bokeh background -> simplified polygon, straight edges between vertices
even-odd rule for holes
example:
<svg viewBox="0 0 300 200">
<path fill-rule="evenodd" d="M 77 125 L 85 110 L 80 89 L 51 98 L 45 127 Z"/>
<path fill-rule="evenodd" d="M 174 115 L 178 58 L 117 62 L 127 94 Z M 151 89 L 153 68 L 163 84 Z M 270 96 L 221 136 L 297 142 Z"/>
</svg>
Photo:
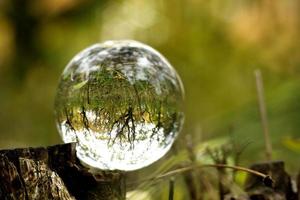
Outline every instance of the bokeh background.
<svg viewBox="0 0 300 200">
<path fill-rule="evenodd" d="M 300 1 L 294 0 L 176 0 L 116 0 L 112 1 L 102 0 L 0 0 L 0 148 L 5 148 L 50 145 L 61 143 L 54 121 L 53 105 L 57 84 L 62 71 L 70 59 L 79 51 L 94 43 L 112 39 L 133 39 L 149 44 L 165 55 L 181 76 L 186 90 L 186 115 L 185 126 L 179 139 L 177 150 L 184 149 L 185 135 L 191 135 L 194 142 L 200 145 L 212 141 L 217 145 L 234 136 L 237 143 L 248 143 L 240 163 L 246 166 L 255 161 L 264 161 L 264 144 L 256 97 L 254 70 L 261 69 L 263 76 L 270 131 L 273 147 L 273 158 L 286 161 L 287 170 L 294 175 L 300 167 L 300 82 Z"/>
</svg>

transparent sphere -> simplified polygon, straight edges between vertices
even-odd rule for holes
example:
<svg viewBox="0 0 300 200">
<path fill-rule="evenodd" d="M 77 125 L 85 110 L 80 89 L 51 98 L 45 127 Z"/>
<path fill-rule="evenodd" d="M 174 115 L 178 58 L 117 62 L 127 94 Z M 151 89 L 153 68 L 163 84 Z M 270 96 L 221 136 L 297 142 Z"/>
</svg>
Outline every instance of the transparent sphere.
<svg viewBox="0 0 300 200">
<path fill-rule="evenodd" d="M 76 142 L 76 149 L 77 157 L 85 164 L 94 168 L 112 170 L 116 169 L 128 171 L 137 169 L 147 166 L 162 157 L 170 148 L 183 124 L 183 115 L 182 104 L 184 92 L 181 81 L 176 72 L 164 57 L 155 50 L 148 46 L 138 42 L 124 40 L 126 41 L 109 41 L 89 47 L 78 54 L 72 59 L 63 72 L 58 88 L 55 103 L 55 112 L 58 129 L 64 142 Z"/>
</svg>

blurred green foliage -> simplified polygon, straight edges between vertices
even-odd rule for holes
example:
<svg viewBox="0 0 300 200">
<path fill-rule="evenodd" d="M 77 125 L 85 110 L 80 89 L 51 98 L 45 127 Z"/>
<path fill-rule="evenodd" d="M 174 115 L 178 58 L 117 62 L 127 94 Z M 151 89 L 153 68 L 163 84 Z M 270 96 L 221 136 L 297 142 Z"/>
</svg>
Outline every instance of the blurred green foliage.
<svg viewBox="0 0 300 200">
<path fill-rule="evenodd" d="M 243 166 L 255 161 L 264 160 L 264 143 L 256 99 L 255 80 L 252 72 L 259 67 L 262 71 L 265 87 L 270 129 L 274 151 L 274 159 L 286 160 L 286 167 L 294 174 L 300 166 L 299 146 L 300 98 L 300 45 L 299 41 L 300 25 L 300 2 L 296 0 L 262 0 L 258 1 L 240 0 L 213 0 L 209 1 L 197 0 L 174 1 L 170 0 L 145 1 L 133 0 L 100 1 L 92 0 L 87 1 L 63 0 L 1 0 L 0 5 L 0 142 L 1 148 L 48 145 L 61 142 L 55 126 L 53 114 L 53 105 L 57 84 L 62 71 L 68 62 L 77 52 L 94 43 L 110 39 L 134 39 L 149 44 L 165 55 L 177 70 L 183 80 L 186 92 L 186 123 L 177 145 L 178 149 L 185 149 L 184 140 L 186 133 L 192 134 L 195 142 L 200 143 L 214 138 L 229 137 L 231 132 L 236 141 L 242 143 L 249 140 L 250 144 L 246 149 L 241 160 Z"/>
</svg>

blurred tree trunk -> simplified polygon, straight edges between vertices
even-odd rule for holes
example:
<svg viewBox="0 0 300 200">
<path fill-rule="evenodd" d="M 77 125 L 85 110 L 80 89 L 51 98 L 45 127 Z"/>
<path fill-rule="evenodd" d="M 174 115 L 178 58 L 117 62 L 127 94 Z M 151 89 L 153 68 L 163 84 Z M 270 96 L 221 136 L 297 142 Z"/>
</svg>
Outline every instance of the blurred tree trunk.
<svg viewBox="0 0 300 200">
<path fill-rule="evenodd" d="M 88 169 L 81 165 L 75 154 L 75 144 L 71 143 L 47 147 L 48 148 L 29 148 L 9 150 L 0 150 L 0 199 L 15 200 L 44 199 L 67 200 L 79 199 L 82 200 L 91 200 L 95 199 L 100 200 L 121 199 L 125 199 L 125 178 L 124 174 L 118 171 L 100 171 L 95 174 L 91 174 Z"/>
</svg>

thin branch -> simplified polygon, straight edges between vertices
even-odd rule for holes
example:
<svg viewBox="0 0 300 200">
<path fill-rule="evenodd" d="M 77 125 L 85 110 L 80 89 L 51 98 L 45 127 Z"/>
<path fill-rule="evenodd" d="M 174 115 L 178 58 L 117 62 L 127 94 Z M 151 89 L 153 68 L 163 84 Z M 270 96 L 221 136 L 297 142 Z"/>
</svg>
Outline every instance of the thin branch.
<svg viewBox="0 0 300 200">
<path fill-rule="evenodd" d="M 272 147 L 271 143 L 270 138 L 268 123 L 266 108 L 264 96 L 264 90 L 261 72 L 258 68 L 254 73 L 255 73 L 256 83 L 258 99 L 259 108 L 263 130 L 264 135 L 266 152 L 266 157 L 268 161 L 272 160 Z"/>
<path fill-rule="evenodd" d="M 172 177 L 169 182 L 169 200 L 173 200 L 174 198 L 174 191 L 175 181 Z"/>
<path fill-rule="evenodd" d="M 169 178 L 186 172 L 189 171 L 201 168 L 206 168 L 210 167 L 215 168 L 228 168 L 234 170 L 243 171 L 262 178 L 264 183 L 268 186 L 270 186 L 272 185 L 274 181 L 273 180 L 270 176 L 260 172 L 250 169 L 243 167 L 237 166 L 233 166 L 222 164 L 207 164 L 203 165 L 192 165 L 185 167 L 179 168 L 165 173 L 152 178 L 146 179 L 136 182 L 131 183 L 132 185 L 136 183 L 140 183 L 152 181 L 157 181 Z"/>
</svg>

